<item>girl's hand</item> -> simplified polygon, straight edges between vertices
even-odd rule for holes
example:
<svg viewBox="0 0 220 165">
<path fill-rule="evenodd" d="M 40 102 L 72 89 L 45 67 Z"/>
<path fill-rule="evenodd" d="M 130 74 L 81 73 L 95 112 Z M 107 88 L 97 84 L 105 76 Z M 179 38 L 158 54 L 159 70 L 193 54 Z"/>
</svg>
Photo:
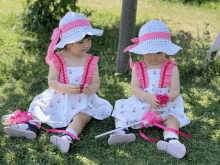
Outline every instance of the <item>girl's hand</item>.
<svg viewBox="0 0 220 165">
<path fill-rule="evenodd" d="M 91 90 L 90 91 L 90 86 L 87 84 L 85 84 L 82 90 L 83 94 L 88 95 L 90 94 Z"/>
<path fill-rule="evenodd" d="M 151 101 L 149 102 L 151 106 L 155 109 L 158 109 L 166 107 L 168 105 L 162 105 L 164 104 L 160 105 L 159 103 L 158 105 L 159 101 L 156 97 L 156 95 L 152 94 L 149 99 Z"/>
<path fill-rule="evenodd" d="M 69 94 L 79 94 L 80 92 L 80 86 L 79 86 L 75 84 L 65 84 L 65 90 L 64 91 Z"/>
</svg>

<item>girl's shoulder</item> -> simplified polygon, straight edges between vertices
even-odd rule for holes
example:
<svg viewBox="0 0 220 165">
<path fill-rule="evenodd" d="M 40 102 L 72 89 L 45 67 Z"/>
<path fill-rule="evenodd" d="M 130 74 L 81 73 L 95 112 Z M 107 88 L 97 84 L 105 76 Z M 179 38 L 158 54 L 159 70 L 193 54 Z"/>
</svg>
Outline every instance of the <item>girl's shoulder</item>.
<svg viewBox="0 0 220 165">
<path fill-rule="evenodd" d="M 51 58 L 51 62 L 52 60 L 57 70 L 60 70 L 61 67 L 65 66 L 65 62 L 62 55 L 58 52 L 54 54 L 53 54 Z"/>
</svg>

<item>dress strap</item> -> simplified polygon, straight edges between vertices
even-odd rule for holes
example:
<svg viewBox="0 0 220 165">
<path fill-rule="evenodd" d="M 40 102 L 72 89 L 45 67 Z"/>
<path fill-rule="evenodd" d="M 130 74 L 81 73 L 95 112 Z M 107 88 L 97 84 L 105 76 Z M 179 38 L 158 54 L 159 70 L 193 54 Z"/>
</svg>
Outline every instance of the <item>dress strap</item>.
<svg viewBox="0 0 220 165">
<path fill-rule="evenodd" d="M 136 69 L 136 74 L 142 89 L 148 88 L 149 84 L 149 81 L 147 72 L 147 68 L 144 61 L 142 60 L 141 60 L 138 62 L 132 63 L 135 65 Z"/>
<path fill-rule="evenodd" d="M 171 63 L 170 59 L 167 59 L 164 63 L 161 69 L 160 74 L 160 78 L 158 86 L 158 88 L 165 88 L 169 87 L 170 81 L 171 83 L 172 71 L 173 67 L 177 65 L 177 62 L 173 61 Z"/>
<path fill-rule="evenodd" d="M 52 61 L 53 61 L 56 68 L 60 73 L 59 76 L 59 80 L 60 82 L 65 84 L 69 84 L 69 82 L 67 74 L 66 66 L 65 62 L 63 58 L 58 51 L 56 54 L 52 55 L 51 60 Z"/>
<path fill-rule="evenodd" d="M 96 64 L 98 63 L 99 57 L 97 56 L 92 56 L 90 53 L 85 64 L 84 68 L 84 72 L 82 76 L 82 80 L 81 84 L 85 85 L 86 84 L 90 84 L 94 73 L 95 67 L 96 69 Z"/>
</svg>

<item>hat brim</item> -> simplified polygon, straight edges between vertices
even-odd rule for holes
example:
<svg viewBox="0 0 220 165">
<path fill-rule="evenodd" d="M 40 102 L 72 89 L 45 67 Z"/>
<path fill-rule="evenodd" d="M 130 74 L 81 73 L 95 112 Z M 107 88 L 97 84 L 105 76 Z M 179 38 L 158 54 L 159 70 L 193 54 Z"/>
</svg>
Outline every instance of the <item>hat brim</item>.
<svg viewBox="0 0 220 165">
<path fill-rule="evenodd" d="M 160 39 L 158 40 L 147 40 L 142 42 L 136 46 L 129 50 L 131 52 L 142 55 L 152 53 L 163 52 L 167 54 L 168 55 L 173 55 L 177 53 L 178 51 L 182 49 L 180 46 L 174 44 L 169 40 L 164 39 Z"/>
<path fill-rule="evenodd" d="M 89 27 L 81 31 L 80 36 L 77 37 L 77 39 L 72 38 L 74 39 L 67 41 L 69 42 L 63 41 L 61 38 L 61 41 L 52 49 L 56 50 L 58 48 L 64 48 L 65 45 L 68 44 L 80 41 L 82 39 L 87 35 L 89 35 L 94 36 L 92 35 L 101 36 L 103 34 L 103 30 L 96 29 L 91 27 Z"/>
</svg>

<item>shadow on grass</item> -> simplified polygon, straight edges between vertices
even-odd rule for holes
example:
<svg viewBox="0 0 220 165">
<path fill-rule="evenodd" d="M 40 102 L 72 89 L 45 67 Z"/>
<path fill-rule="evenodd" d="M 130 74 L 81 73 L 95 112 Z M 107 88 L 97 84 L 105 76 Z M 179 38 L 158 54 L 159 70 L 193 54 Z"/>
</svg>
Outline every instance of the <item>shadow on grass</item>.
<svg viewBox="0 0 220 165">
<path fill-rule="evenodd" d="M 171 163 L 179 161 L 172 159 L 168 159 L 164 162 L 163 158 L 163 154 L 156 149 L 156 143 L 148 142 L 142 139 L 139 135 L 139 130 L 130 130 L 137 135 L 137 139 L 135 143 L 110 146 L 107 144 L 108 136 L 95 140 L 94 136 L 105 132 L 114 129 L 114 118 L 111 117 L 103 121 L 92 119 L 79 136 L 81 140 L 73 143 L 73 151 L 66 154 L 60 152 L 56 146 L 49 145 L 49 137 L 53 134 L 42 131 L 41 136 L 34 141 L 16 138 L 10 138 L 3 133 L 0 134 L 1 138 L 1 153 L 0 158 L 5 163 L 10 160 L 19 163 L 25 162 L 30 163 L 34 162 L 48 164 L 70 163 L 81 164 L 113 164 L 141 164 L 150 163 L 152 158 L 154 163 Z M 17 70 L 8 70 L 14 79 L 23 81 L 25 85 L 17 87 L 25 93 L 17 94 L 15 86 L 9 89 L 4 89 L 4 93 L 8 96 L 4 101 L 4 105 L 7 109 L 11 109 L 11 112 L 17 109 L 27 110 L 33 98 L 48 88 L 47 83 L 38 80 L 38 78 L 47 79 L 48 72 L 49 68 L 45 62 L 46 49 L 50 42 L 49 38 L 51 34 L 37 35 L 36 41 L 24 40 L 25 48 L 29 54 L 35 54 L 37 49 L 37 61 L 25 63 L 24 59 L 18 57 L 13 64 Z M 110 27 L 104 27 L 104 33 L 102 37 L 93 37 L 91 50 L 88 52 L 100 58 L 99 63 L 99 72 L 101 83 L 101 90 L 97 93 L 114 105 L 116 100 L 129 97 L 125 93 L 123 86 L 119 82 L 124 82 L 124 78 L 129 79 L 126 83 L 130 84 L 131 74 L 116 76 L 114 77 L 119 34 L 119 21 Z M 190 46 L 193 41 L 190 33 L 185 34 L 184 30 L 172 35 L 172 41 L 183 47 L 183 50 L 177 53 L 174 58 L 179 62 L 180 80 L 183 87 L 182 91 L 188 94 L 189 98 L 187 102 L 197 109 L 192 112 L 195 119 L 187 126 L 180 130 L 196 137 L 195 141 L 206 140 L 210 140 L 214 130 L 216 130 L 216 125 L 211 124 L 206 120 L 214 118 L 209 111 L 202 121 L 199 119 L 207 109 L 200 103 L 201 97 L 191 92 L 191 88 L 196 86 L 192 86 L 192 81 L 195 76 L 201 76 L 194 72 L 195 67 L 191 65 L 187 72 L 184 72 L 188 66 L 182 62 L 191 60 L 187 56 L 190 52 Z M 142 130 L 147 136 L 154 138 L 162 136 L 162 130 L 154 127 Z M 181 138 L 182 142 L 188 144 L 187 147 L 190 151 L 197 145 L 193 142 L 186 138 Z M 198 87 L 202 89 L 212 88 L 212 91 L 216 96 L 219 92 L 216 86 L 205 85 Z M 183 163 L 200 161 L 195 158 L 195 160 L 188 156 L 183 161 Z M 144 23 L 136 25 L 136 36 L 138 36 L 138 31 Z M 136 56 L 133 61 L 137 61 L 142 57 Z M 207 138 L 207 130 L 203 127 L 213 130 L 209 132 Z M 139 162 L 135 162 L 135 158 L 139 158 Z M 210 96 L 208 101 L 214 101 Z M 15 148 L 20 149 L 20 153 L 16 151 Z M 6 146 L 10 144 L 16 148 Z M 0 114 L 5 115 L 3 110 Z M 41 147 L 46 146 L 45 150 Z M 152 152 L 145 153 L 147 150 Z M 94 28 L 100 28 L 98 25 Z M 3 126 L 0 127 L 3 131 Z"/>
</svg>

